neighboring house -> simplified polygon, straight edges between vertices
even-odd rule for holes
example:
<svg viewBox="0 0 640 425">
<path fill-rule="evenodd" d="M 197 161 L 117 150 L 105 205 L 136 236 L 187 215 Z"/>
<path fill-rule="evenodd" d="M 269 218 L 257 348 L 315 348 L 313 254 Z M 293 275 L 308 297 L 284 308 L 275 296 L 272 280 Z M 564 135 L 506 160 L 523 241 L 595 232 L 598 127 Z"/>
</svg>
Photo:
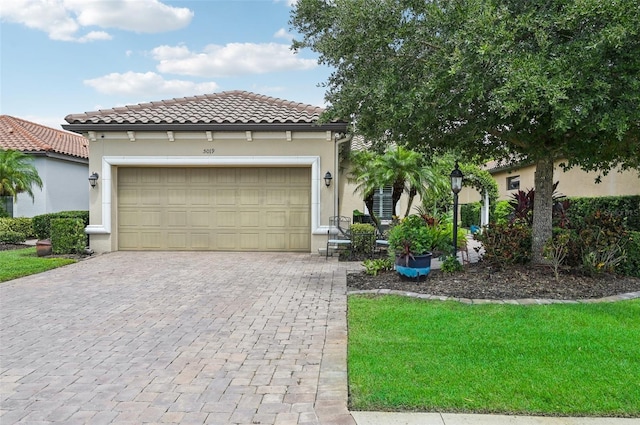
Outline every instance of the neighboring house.
<svg viewBox="0 0 640 425">
<path fill-rule="evenodd" d="M 192 250 L 317 252 L 326 245 L 329 217 L 339 212 L 337 191 L 341 178 L 338 172 L 338 147 L 344 140 L 347 122 L 337 121 L 319 124 L 322 108 L 242 91 L 231 91 L 128 106 L 67 116 L 63 128 L 84 135 L 91 145 L 89 162 L 91 171 L 99 174 L 95 189 L 90 190 L 90 224 L 86 230 L 90 237 L 91 248 L 98 252 L 122 250 Z M 328 172 L 333 176 L 327 187 L 324 178 Z"/>
<path fill-rule="evenodd" d="M 596 172 L 586 172 L 578 168 L 573 168 L 564 172 L 560 166 L 561 161 L 557 161 L 554 171 L 554 182 L 558 182 L 557 193 L 572 197 L 589 197 L 631 195 L 640 195 L 640 176 L 638 170 L 628 170 L 621 172 L 614 169 L 606 175 Z M 492 163 L 487 165 L 488 170 L 497 182 L 500 195 L 499 199 L 504 200 L 511 198 L 512 194 L 520 189 L 526 191 L 534 187 L 535 164 L 515 164 L 507 166 L 500 166 Z M 601 175 L 601 182 L 596 184 L 596 178 Z"/>
<path fill-rule="evenodd" d="M 11 116 L 0 115 L 0 148 L 7 150 L 17 150 L 32 157 L 39 176 L 43 183 L 42 189 L 33 187 L 34 200 L 26 193 L 19 194 L 16 201 L 7 197 L 3 205 L 13 217 L 31 217 L 42 214 L 70 210 L 87 210 L 89 206 L 88 159 L 88 144 L 86 139 L 75 134 L 55 129 Z"/>
</svg>

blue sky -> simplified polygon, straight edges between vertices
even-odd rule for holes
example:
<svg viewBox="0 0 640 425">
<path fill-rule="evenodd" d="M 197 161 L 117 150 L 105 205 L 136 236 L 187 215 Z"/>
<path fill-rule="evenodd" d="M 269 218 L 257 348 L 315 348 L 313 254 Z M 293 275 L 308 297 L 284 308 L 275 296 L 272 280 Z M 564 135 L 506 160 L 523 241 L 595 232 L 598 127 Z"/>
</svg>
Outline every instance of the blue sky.
<svg viewBox="0 0 640 425">
<path fill-rule="evenodd" d="M 294 101 L 324 106 L 324 89 L 317 86 L 326 80 L 331 70 L 317 64 L 317 55 L 309 50 L 294 54 L 290 49 L 292 35 L 289 22 L 293 0 L 3 0 L 0 9 L 0 113 L 25 119 L 59 129 L 66 115 L 139 103 L 231 90 L 245 90 Z"/>
</svg>

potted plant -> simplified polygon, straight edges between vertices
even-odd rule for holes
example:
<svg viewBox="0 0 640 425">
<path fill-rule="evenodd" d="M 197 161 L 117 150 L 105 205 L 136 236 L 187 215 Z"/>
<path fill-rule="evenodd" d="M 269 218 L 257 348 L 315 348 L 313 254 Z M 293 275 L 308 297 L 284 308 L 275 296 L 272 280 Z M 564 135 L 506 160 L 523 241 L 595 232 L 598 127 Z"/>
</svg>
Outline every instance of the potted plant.
<svg viewBox="0 0 640 425">
<path fill-rule="evenodd" d="M 395 257 L 395 263 L 397 266 L 421 269 L 430 268 L 432 250 L 436 241 L 436 228 L 430 228 L 427 224 L 420 216 L 415 215 L 411 215 L 406 217 L 390 229 L 389 234 L 389 253 Z"/>
</svg>

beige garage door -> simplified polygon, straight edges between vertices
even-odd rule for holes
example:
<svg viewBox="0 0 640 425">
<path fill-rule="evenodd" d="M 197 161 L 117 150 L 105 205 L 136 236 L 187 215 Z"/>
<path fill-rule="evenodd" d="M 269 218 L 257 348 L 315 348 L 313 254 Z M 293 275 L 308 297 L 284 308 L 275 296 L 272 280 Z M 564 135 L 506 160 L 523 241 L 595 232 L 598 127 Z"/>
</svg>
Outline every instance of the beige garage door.
<svg viewBox="0 0 640 425">
<path fill-rule="evenodd" d="M 234 251 L 310 251 L 310 168 L 118 168 L 118 244 L 120 250 L 211 250 Z"/>
</svg>

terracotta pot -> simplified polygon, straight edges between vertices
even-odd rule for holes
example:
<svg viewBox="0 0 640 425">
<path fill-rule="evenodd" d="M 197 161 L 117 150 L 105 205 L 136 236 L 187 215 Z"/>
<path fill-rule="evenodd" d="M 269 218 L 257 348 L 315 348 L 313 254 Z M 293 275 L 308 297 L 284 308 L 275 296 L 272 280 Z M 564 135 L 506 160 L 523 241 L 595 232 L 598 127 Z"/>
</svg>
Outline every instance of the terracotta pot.
<svg viewBox="0 0 640 425">
<path fill-rule="evenodd" d="M 41 257 L 51 255 L 52 253 L 52 247 L 51 242 L 48 238 L 43 240 L 38 240 L 36 243 L 36 250 L 37 256 Z"/>
</svg>

